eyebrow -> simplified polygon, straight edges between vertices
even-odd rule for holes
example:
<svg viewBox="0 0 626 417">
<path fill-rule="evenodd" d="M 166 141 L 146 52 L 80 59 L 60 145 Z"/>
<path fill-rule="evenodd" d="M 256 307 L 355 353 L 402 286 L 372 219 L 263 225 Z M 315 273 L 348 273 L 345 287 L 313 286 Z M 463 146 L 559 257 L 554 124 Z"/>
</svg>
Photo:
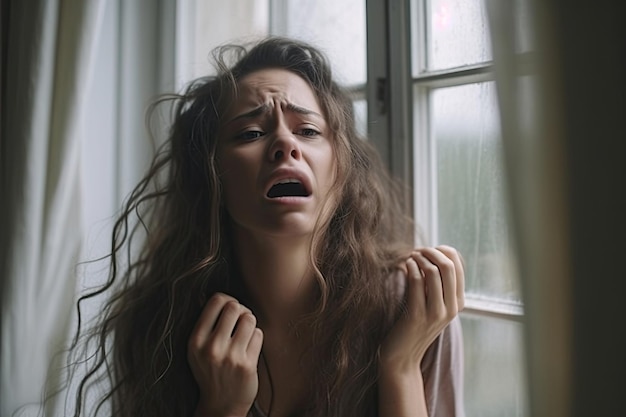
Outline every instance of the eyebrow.
<svg viewBox="0 0 626 417">
<path fill-rule="evenodd" d="M 322 115 L 314 111 L 296 105 L 292 103 L 287 103 L 286 108 L 288 110 L 299 114 L 306 115 L 313 115 L 319 117 L 323 119 Z"/>
<path fill-rule="evenodd" d="M 267 104 L 262 104 L 262 105 L 250 111 L 241 114 L 235 117 L 225 124 L 229 124 L 242 119 L 249 119 L 254 118 L 262 114 L 270 111 L 270 106 Z M 292 112 L 299 114 L 306 115 L 313 115 L 318 117 L 324 119 L 322 115 L 312 110 L 296 105 L 292 103 L 287 103 L 285 109 Z"/>
</svg>

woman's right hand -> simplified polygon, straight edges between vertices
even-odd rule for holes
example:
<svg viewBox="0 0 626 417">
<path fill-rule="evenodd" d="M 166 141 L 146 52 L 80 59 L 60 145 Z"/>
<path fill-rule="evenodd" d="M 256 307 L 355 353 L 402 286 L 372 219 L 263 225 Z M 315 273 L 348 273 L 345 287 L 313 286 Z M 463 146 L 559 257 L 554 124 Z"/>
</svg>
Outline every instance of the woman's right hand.
<svg viewBox="0 0 626 417">
<path fill-rule="evenodd" d="M 242 417 L 246 416 L 256 397 L 258 389 L 258 378 L 257 367 L 263 340 L 263 333 L 256 325 L 256 318 L 249 309 L 242 305 L 234 298 L 222 293 L 216 293 L 206 304 L 191 334 L 188 345 L 188 362 L 200 390 L 200 398 L 195 417 Z"/>
</svg>

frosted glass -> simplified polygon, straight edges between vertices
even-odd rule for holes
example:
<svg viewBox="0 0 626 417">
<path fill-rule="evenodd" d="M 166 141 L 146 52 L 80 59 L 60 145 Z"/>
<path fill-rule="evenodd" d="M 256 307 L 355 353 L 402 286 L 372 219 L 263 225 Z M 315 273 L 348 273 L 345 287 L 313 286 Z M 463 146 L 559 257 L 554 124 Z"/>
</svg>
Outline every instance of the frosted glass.
<svg viewBox="0 0 626 417">
<path fill-rule="evenodd" d="M 310 42 L 324 50 L 329 56 L 335 75 L 340 83 L 344 85 L 357 85 L 366 83 L 366 23 L 365 0 L 284 0 L 280 13 L 283 20 L 273 25 L 273 33 L 290 36 Z"/>
<path fill-rule="evenodd" d="M 491 46 L 486 11 L 482 0 L 428 0 L 426 13 L 427 19 L 426 31 L 427 47 L 427 69 L 432 70 L 449 68 L 487 61 L 492 59 Z"/>
<path fill-rule="evenodd" d="M 412 9 L 413 55 L 413 74 L 416 76 L 425 71 L 429 71 L 447 69 L 489 61 L 493 59 L 491 48 L 491 34 L 484 0 L 412 0 L 411 5 Z M 509 8 L 513 16 L 515 43 L 515 52 L 520 53 L 532 51 L 533 47 L 530 7 L 528 0 L 509 0 L 502 7 Z M 419 67 L 417 58 L 420 51 L 426 51 L 426 61 Z M 426 22 L 421 23 L 418 7 L 422 7 Z M 415 44 L 416 39 L 425 39 L 426 45 Z M 416 37 L 416 33 L 420 33 L 421 37 Z"/>
<path fill-rule="evenodd" d="M 353 100 L 353 108 L 355 121 L 355 125 L 358 133 L 365 139 L 368 133 L 367 122 L 367 101 L 364 99 Z"/>
<path fill-rule="evenodd" d="M 495 84 L 490 82 L 433 90 L 431 100 L 432 129 L 435 158 L 437 225 L 438 241 L 453 245 L 460 250 L 466 261 L 466 285 L 467 291 L 481 296 L 516 301 L 521 299 L 513 261 L 508 213 L 505 204 L 505 183 L 498 111 L 495 94 Z"/>
<path fill-rule="evenodd" d="M 527 410 L 523 345 L 523 327 L 520 323 L 483 317 L 474 317 L 465 314 L 462 319 L 465 361 L 464 365 L 465 375 L 465 405 L 467 417 L 526 417 Z"/>
</svg>

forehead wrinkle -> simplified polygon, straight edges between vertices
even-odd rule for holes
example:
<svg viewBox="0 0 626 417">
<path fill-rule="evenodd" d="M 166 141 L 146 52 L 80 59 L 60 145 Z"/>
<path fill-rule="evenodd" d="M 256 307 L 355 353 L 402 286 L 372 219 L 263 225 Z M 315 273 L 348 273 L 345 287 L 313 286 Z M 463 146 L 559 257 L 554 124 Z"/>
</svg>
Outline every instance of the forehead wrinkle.
<svg viewBox="0 0 626 417">
<path fill-rule="evenodd" d="M 278 97 L 281 103 L 280 107 L 286 111 L 302 115 L 312 115 L 324 120 L 324 117 L 316 111 L 300 106 L 290 102 L 285 97 Z M 253 119 L 264 114 L 270 113 L 273 107 L 268 103 L 263 103 L 263 104 L 251 110 L 238 115 L 231 119 L 225 124 L 229 124 L 244 119 Z M 269 101 L 273 103 L 274 99 Z"/>
<path fill-rule="evenodd" d="M 266 103 L 262 109 L 256 108 L 236 116 L 234 120 L 241 118 L 257 117 L 270 110 L 272 106 L 278 105 L 284 111 L 288 111 L 302 115 L 312 115 L 326 121 L 321 111 L 319 102 L 310 85 L 299 75 L 289 71 L 280 69 L 271 71 L 269 69 L 250 73 L 237 82 L 240 88 L 238 99 L 242 99 L 236 107 L 245 108 L 245 101 L 249 107 L 262 103 Z M 292 102 L 293 98 L 298 99 L 302 95 L 309 106 L 305 107 Z M 312 97 L 313 103 L 309 103 L 308 95 Z M 264 108 L 267 104 L 270 108 Z M 277 76 L 279 72 L 281 76 Z"/>
<path fill-rule="evenodd" d="M 265 103 L 251 110 L 238 115 L 231 119 L 225 124 L 229 124 L 238 120 L 245 119 L 251 119 L 259 116 L 270 111 L 270 107 L 268 103 Z"/>
</svg>

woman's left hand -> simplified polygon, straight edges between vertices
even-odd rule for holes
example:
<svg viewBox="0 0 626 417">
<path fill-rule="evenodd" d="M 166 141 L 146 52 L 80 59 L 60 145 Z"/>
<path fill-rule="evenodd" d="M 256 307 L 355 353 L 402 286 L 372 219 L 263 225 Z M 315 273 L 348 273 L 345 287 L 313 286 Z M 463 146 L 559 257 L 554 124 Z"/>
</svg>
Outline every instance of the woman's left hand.
<svg viewBox="0 0 626 417">
<path fill-rule="evenodd" d="M 405 291 L 406 309 L 393 327 L 381 346 L 381 371 L 387 374 L 403 375 L 418 373 L 421 362 L 428 348 L 443 330 L 457 315 L 464 308 L 464 272 L 462 260 L 457 250 L 449 246 L 439 246 L 435 248 L 422 248 L 414 250 L 405 265 L 406 287 Z"/>
</svg>

